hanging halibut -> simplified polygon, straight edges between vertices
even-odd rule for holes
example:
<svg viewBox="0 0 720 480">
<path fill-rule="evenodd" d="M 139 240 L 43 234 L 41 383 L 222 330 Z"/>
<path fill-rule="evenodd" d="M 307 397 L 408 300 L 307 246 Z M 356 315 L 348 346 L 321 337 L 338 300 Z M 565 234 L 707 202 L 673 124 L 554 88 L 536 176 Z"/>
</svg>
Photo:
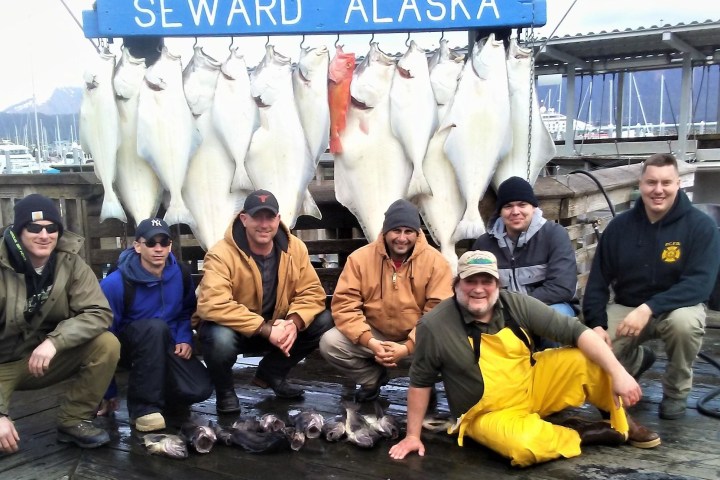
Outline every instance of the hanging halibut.
<svg viewBox="0 0 720 480">
<path fill-rule="evenodd" d="M 315 172 L 315 166 L 307 145 L 293 94 L 291 64 L 290 58 L 277 53 L 272 45 L 268 45 L 265 57 L 257 67 L 251 79 L 251 92 L 259 108 L 260 126 L 253 135 L 245 164 L 248 173 L 255 187 L 269 190 L 277 197 L 283 222 L 289 227 L 293 228 L 298 215 L 304 213 L 320 218 L 319 210 L 312 200 L 306 196 L 307 187 Z"/>
<path fill-rule="evenodd" d="M 127 48 L 123 47 L 121 59 L 117 66 L 113 82 L 119 116 L 119 122 L 122 141 L 117 153 L 117 171 L 116 186 L 121 199 L 126 208 L 137 224 L 144 219 L 153 217 L 157 214 L 163 191 L 162 187 L 155 173 L 146 160 L 138 155 L 137 151 L 138 105 L 140 87 L 146 72 L 145 59 L 133 57 Z"/>
<path fill-rule="evenodd" d="M 108 52 L 103 52 L 98 57 L 84 74 L 86 87 L 84 92 L 80 110 L 80 141 L 83 149 L 92 154 L 95 172 L 102 183 L 104 191 L 104 197 L 100 217 L 101 222 L 109 218 L 115 218 L 127 223 L 127 218 L 113 187 L 116 175 L 117 152 L 121 139 L 118 114 L 112 82 L 115 65 L 115 56 Z"/>
<path fill-rule="evenodd" d="M 190 159 L 201 142 L 201 137 L 196 127 L 183 90 L 183 83 L 180 57 L 171 54 L 164 46 L 161 56 L 147 71 L 145 81 L 141 87 L 138 105 L 138 121 L 137 144 L 138 154 L 150 163 L 164 187 L 170 194 L 170 202 L 164 218 L 169 225 L 181 223 L 193 226 L 194 222 L 191 214 L 183 200 L 182 191 Z"/>
<path fill-rule="evenodd" d="M 329 65 L 328 78 L 328 101 L 330 109 L 330 134 L 329 147 L 330 153 L 342 153 L 343 149 L 340 136 L 346 127 L 347 119 L 347 114 L 350 102 L 350 90 L 351 82 L 355 68 L 355 53 L 344 53 L 341 46 L 336 46 L 336 54 Z"/>
<path fill-rule="evenodd" d="M 329 137 L 330 121 L 330 115 L 328 99 L 328 78 L 329 56 L 327 47 L 323 46 L 318 48 L 306 48 L 302 49 L 297 65 L 292 76 L 294 97 L 311 155 L 317 165 L 321 154 L 327 149 Z"/>
<path fill-rule="evenodd" d="M 474 46 L 471 57 L 464 67 L 455 97 L 441 127 L 452 126 L 444 147 L 444 151 L 454 168 L 465 203 L 465 213 L 456 230 L 455 238 L 476 238 L 486 231 L 479 210 L 479 202 L 487 189 L 499 160 L 509 151 L 512 139 L 511 134 L 508 83 L 503 41 L 496 41 L 492 33 L 486 41 L 478 41 Z"/>
<path fill-rule="evenodd" d="M 392 59 L 378 49 L 377 43 L 372 43 L 370 50 L 361 64 L 354 73 L 350 88 L 352 98 L 347 117 L 347 126 L 340 136 L 344 152 L 335 156 L 335 192 L 337 200 L 351 211 L 358 220 L 368 241 L 373 241 L 381 232 L 384 213 L 392 202 L 405 196 L 412 173 L 412 165 L 406 160 L 401 144 L 392 133 L 390 126 L 390 91 L 395 65 Z"/>
<path fill-rule="evenodd" d="M 411 41 L 408 50 L 398 61 L 394 74 L 390 91 L 390 122 L 393 134 L 398 138 L 408 159 L 413 166 L 413 172 L 406 195 L 407 199 L 422 195 L 428 195 L 432 193 L 422 167 L 425 154 L 430 138 L 437 128 L 438 119 L 436 102 L 430 81 L 427 58 L 425 51 L 419 48 L 415 42 Z"/>
<path fill-rule="evenodd" d="M 203 52 L 202 47 L 195 47 L 193 56 L 183 72 L 183 84 L 186 97 L 196 118 L 195 122 L 202 137 L 202 141 L 189 162 L 188 171 L 183 188 L 183 197 L 194 218 L 193 233 L 203 249 L 207 250 L 223 237 L 228 225 L 234 216 L 242 207 L 240 193 L 231 193 L 231 185 L 236 165 L 220 138 L 213 121 L 213 106 L 226 101 L 221 97 L 214 97 L 225 92 L 216 90 L 220 72 L 221 64 Z"/>
<path fill-rule="evenodd" d="M 495 190 L 505 180 L 513 176 L 525 178 L 533 185 L 543 167 L 555 156 L 556 150 L 554 142 L 541 117 L 537 93 L 537 88 L 532 88 L 532 99 L 530 86 L 532 71 L 531 64 L 533 51 L 519 46 L 516 39 L 512 38 L 510 44 L 507 55 L 507 71 L 509 86 L 512 129 L 513 140 L 511 149 L 507 155 L 502 158 L 493 177 L 492 183 Z M 530 107 L 532 101 L 532 119 L 530 119 Z M 528 158 L 528 146 L 531 150 Z M 529 126 L 531 121 L 532 131 Z"/>
<path fill-rule="evenodd" d="M 250 82 L 245 59 L 236 46 L 221 67 L 221 73 L 217 81 L 212 112 L 212 116 L 215 129 L 226 148 L 233 158 L 235 165 L 231 190 L 236 191 L 251 191 L 255 189 L 247 173 L 245 166 L 245 160 L 253 132 L 258 128 L 259 123 L 257 107 L 250 92 Z"/>
<path fill-rule="evenodd" d="M 450 50 L 447 39 L 442 39 L 438 49 L 429 60 L 430 80 L 438 111 L 438 119 L 442 121 L 451 103 L 457 89 L 458 81 L 463 67 L 464 57 Z"/>
</svg>

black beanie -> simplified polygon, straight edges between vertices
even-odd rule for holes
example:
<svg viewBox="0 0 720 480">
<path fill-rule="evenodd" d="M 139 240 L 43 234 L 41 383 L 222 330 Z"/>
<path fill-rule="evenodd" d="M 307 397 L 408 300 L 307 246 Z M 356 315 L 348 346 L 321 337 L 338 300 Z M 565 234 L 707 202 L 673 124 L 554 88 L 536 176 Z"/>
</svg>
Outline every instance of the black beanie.
<svg viewBox="0 0 720 480">
<path fill-rule="evenodd" d="M 498 188 L 496 205 L 498 213 L 502 208 L 503 206 L 511 202 L 519 201 L 526 202 L 536 207 L 538 206 L 538 201 L 534 194 L 532 186 L 524 179 L 516 176 L 513 176 L 502 182 Z"/>
<path fill-rule="evenodd" d="M 382 228 L 382 234 L 399 227 L 407 227 L 419 231 L 420 229 L 420 223 L 419 212 L 416 206 L 407 200 L 401 199 L 393 202 L 385 213 L 385 217 Z"/>
<path fill-rule="evenodd" d="M 27 224 L 33 222 L 40 220 L 46 220 L 56 223 L 59 227 L 59 237 L 63 232 L 63 228 L 61 216 L 55 204 L 51 199 L 39 194 L 30 194 L 15 204 L 14 209 L 14 220 L 12 228 L 15 233 L 19 235 Z"/>
</svg>

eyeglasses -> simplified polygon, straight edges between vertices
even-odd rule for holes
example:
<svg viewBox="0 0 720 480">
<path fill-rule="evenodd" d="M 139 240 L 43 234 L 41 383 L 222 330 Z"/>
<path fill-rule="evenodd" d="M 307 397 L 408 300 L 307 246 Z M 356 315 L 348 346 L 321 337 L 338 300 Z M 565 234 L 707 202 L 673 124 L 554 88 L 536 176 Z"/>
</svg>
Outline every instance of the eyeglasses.
<svg viewBox="0 0 720 480">
<path fill-rule="evenodd" d="M 170 246 L 171 242 L 170 238 L 168 237 L 163 237 L 159 242 L 154 239 L 147 240 L 139 243 L 144 243 L 147 247 L 152 248 L 154 248 L 159 243 L 162 247 L 166 247 Z"/>
<path fill-rule="evenodd" d="M 53 234 L 59 232 L 59 225 L 55 223 L 51 223 L 46 225 L 35 223 L 28 223 L 25 227 L 27 231 L 33 234 L 37 234 L 41 233 L 44 228 L 48 234 Z"/>
</svg>

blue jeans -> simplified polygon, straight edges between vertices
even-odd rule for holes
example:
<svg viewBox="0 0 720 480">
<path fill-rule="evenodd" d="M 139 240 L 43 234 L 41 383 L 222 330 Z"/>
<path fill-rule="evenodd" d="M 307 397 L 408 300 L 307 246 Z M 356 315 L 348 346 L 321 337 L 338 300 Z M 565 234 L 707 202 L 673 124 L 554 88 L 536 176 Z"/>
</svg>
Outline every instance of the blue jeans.
<svg viewBox="0 0 720 480">
<path fill-rule="evenodd" d="M 298 332 L 298 336 L 290 351 L 290 356 L 286 357 L 281 350 L 270 344 L 268 340 L 259 336 L 247 337 L 225 326 L 209 321 L 203 322 L 199 330 L 199 338 L 202 345 L 203 356 L 216 391 L 234 389 L 234 383 L 231 370 L 239 354 L 246 353 L 262 354 L 263 358 L 259 363 L 256 373 L 256 377 L 265 381 L 273 379 L 284 379 L 293 367 L 318 347 L 320 339 L 325 332 L 335 325 L 329 310 L 325 310 L 319 314 L 315 318 L 305 330 Z"/>
<path fill-rule="evenodd" d="M 575 311 L 569 303 L 555 303 L 548 306 L 553 309 L 559 313 L 569 316 L 576 316 Z M 538 351 L 543 350 L 550 348 L 557 348 L 563 345 L 562 344 L 545 338 L 541 338 L 536 348 Z"/>
</svg>

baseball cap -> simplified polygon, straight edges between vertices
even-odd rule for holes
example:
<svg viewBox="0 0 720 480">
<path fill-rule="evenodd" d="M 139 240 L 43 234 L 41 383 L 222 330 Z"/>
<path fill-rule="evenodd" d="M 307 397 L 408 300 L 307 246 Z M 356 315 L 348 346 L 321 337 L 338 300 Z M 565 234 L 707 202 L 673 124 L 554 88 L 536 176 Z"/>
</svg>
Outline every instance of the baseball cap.
<svg viewBox="0 0 720 480">
<path fill-rule="evenodd" d="M 157 235 L 165 235 L 169 237 L 171 236 L 168 224 L 163 220 L 159 218 L 149 218 L 140 222 L 136 229 L 135 236 L 135 240 L 139 240 L 141 237 L 147 239 L 145 240 L 151 239 Z"/>
<path fill-rule="evenodd" d="M 496 257 L 492 253 L 487 251 L 474 250 L 464 253 L 459 259 L 457 271 L 460 278 L 464 279 L 475 274 L 484 273 L 490 274 L 495 278 L 499 280 L 499 276 Z"/>
<path fill-rule="evenodd" d="M 260 189 L 252 192 L 248 195 L 244 203 L 243 211 L 251 216 L 253 216 L 261 210 L 265 209 L 270 211 L 275 215 L 277 215 L 279 211 L 279 205 L 275 196 L 269 191 Z"/>
</svg>

